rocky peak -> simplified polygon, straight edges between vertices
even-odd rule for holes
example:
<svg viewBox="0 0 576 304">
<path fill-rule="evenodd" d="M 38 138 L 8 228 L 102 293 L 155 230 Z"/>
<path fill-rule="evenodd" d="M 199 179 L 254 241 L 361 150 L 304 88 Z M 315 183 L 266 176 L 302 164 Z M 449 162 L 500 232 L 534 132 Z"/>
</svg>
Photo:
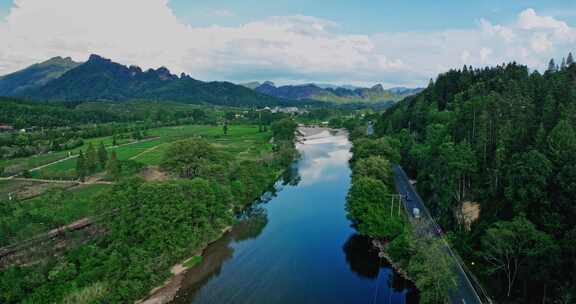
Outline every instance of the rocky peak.
<svg viewBox="0 0 576 304">
<path fill-rule="evenodd" d="M 384 90 L 383 86 L 380 84 L 376 84 L 378 85 L 374 85 L 371 89 L 373 91 L 383 92 Z"/>
<path fill-rule="evenodd" d="M 91 54 L 88 60 L 89 63 L 108 63 L 112 62 L 111 60 L 100 56 L 95 54 Z"/>
</svg>

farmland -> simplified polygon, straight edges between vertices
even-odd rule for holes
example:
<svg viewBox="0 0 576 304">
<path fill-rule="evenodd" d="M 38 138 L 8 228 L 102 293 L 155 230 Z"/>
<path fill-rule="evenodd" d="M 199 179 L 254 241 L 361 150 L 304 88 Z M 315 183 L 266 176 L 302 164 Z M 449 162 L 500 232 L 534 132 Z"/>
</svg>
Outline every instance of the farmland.
<svg viewBox="0 0 576 304">
<path fill-rule="evenodd" d="M 89 144 L 96 146 L 102 142 L 107 148 L 108 153 L 115 151 L 119 160 L 135 160 L 145 165 L 158 165 L 169 143 L 190 137 L 198 136 L 207 138 L 217 146 L 221 147 L 228 152 L 239 155 L 247 159 L 252 159 L 257 156 L 263 151 L 270 151 L 272 146 L 267 142 L 271 137 L 271 132 L 259 132 L 257 126 L 245 125 L 231 125 L 227 136 L 223 135 L 222 127 L 218 126 L 184 125 L 185 126 L 165 127 L 147 130 L 147 139 L 139 141 L 118 140 L 118 146 L 112 146 L 112 136 L 103 137 L 86 140 L 81 147 L 74 149 L 35 156 L 7 160 L 0 162 L 0 166 L 5 167 L 7 172 L 11 173 L 20 172 L 24 170 L 31 170 L 31 176 L 36 178 L 57 179 L 75 179 L 74 171 L 76 163 L 76 157 L 80 150 L 86 151 Z M 33 169 L 41 166 L 46 166 L 39 169 Z"/>
<path fill-rule="evenodd" d="M 0 223 L 4 223 L 6 228 L 3 232 L 3 237 L 0 241 L 0 246 L 4 246 L 16 242 L 22 241 L 61 226 L 69 224 L 81 218 L 92 216 L 101 212 L 102 207 L 99 201 L 92 198 L 112 186 L 106 185 L 94 184 L 96 185 L 83 185 L 71 188 L 67 191 L 58 186 L 54 186 L 43 195 L 31 199 L 16 201 L 4 201 L 0 207 L 3 212 L 0 216 Z"/>
<path fill-rule="evenodd" d="M 68 151 L 12 161 L 24 165 L 39 164 L 43 161 L 52 160 L 58 155 L 63 156 L 63 160 L 31 172 L 33 178 L 46 178 L 46 181 L 18 178 L 0 180 L 0 199 L 5 200 L 0 221 L 10 228 L 0 246 L 19 241 L 61 226 L 69 224 L 79 219 L 96 215 L 104 211 L 99 201 L 92 198 L 113 186 L 106 184 L 92 184 L 104 175 L 98 172 L 96 178 L 81 184 L 77 181 L 72 181 L 75 177 L 76 156 L 66 157 Z M 272 144 L 269 143 L 271 132 L 259 132 L 258 127 L 247 125 L 234 125 L 229 127 L 228 134 L 224 136 L 222 127 L 210 126 L 184 125 L 186 126 L 166 127 L 148 130 L 148 138 L 140 141 L 113 146 L 111 136 L 87 141 L 97 146 L 101 140 L 107 147 L 108 154 L 114 151 L 120 161 L 130 160 L 138 163 L 141 167 L 157 167 L 161 162 L 165 151 L 169 148 L 171 143 L 191 137 L 204 137 L 219 150 L 237 160 L 253 160 L 272 150 Z M 51 177 L 70 178 L 71 182 L 49 182 Z M 7 201 L 10 192 L 17 201 Z M 74 149 L 71 153 L 77 153 L 80 149 Z"/>
</svg>

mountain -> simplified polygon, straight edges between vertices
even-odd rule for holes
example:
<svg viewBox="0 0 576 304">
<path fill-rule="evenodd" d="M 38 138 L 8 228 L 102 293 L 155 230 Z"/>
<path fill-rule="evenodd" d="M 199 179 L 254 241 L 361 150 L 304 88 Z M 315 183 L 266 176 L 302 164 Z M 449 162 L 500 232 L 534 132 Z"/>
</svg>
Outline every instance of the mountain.
<svg viewBox="0 0 576 304">
<path fill-rule="evenodd" d="M 74 61 L 70 58 L 55 57 L 44 62 L 36 64 L 14 73 L 0 77 L 0 96 L 12 96 L 28 90 L 35 89 L 43 86 L 52 80 L 58 78 L 70 70 L 75 68 L 81 64 Z"/>
<path fill-rule="evenodd" d="M 266 82 L 253 89 L 256 91 L 268 95 L 282 98 L 300 100 L 314 100 L 335 103 L 382 103 L 398 101 L 408 96 L 412 95 L 421 91 L 421 89 L 395 88 L 386 90 L 379 84 L 369 88 L 356 88 L 349 86 L 337 86 L 310 84 L 297 85 L 277 86 L 271 82 Z"/>
<path fill-rule="evenodd" d="M 247 83 L 239 83 L 241 84 L 238 84 L 242 86 L 253 90 L 260 86 L 262 84 L 259 82 L 249 82 Z"/>
<path fill-rule="evenodd" d="M 166 68 L 151 69 L 144 71 L 136 66 L 125 66 L 97 55 L 91 55 L 88 61 L 68 70 L 59 77 L 48 81 L 45 85 L 19 90 L 6 95 L 42 100 L 77 101 L 127 101 L 132 100 L 173 101 L 189 103 L 204 103 L 234 106 L 257 106 L 294 104 L 294 102 L 271 96 L 262 94 L 244 87 L 227 82 L 204 82 L 196 80 L 185 74 L 178 76 L 173 74 Z M 296 104 L 310 103 L 308 102 L 300 102 Z"/>
</svg>

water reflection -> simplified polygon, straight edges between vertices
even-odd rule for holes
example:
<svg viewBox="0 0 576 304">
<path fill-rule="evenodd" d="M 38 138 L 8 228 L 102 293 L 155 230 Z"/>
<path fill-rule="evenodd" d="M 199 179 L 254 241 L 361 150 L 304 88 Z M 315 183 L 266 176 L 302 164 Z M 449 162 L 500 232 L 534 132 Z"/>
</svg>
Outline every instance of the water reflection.
<svg viewBox="0 0 576 304">
<path fill-rule="evenodd" d="M 351 145 L 347 138 L 346 132 L 337 132 L 334 136 L 330 136 L 330 132 L 326 131 L 317 135 L 311 136 L 302 144 L 298 144 L 298 149 L 307 156 L 302 161 L 300 172 L 303 187 L 320 182 L 325 182 L 334 181 L 340 178 L 340 173 L 333 168 L 346 165 L 351 156 L 350 147 Z"/>
<path fill-rule="evenodd" d="M 234 256 L 234 248 L 230 245 L 234 242 L 239 242 L 257 238 L 261 233 L 268 222 L 266 210 L 259 205 L 254 205 L 243 212 L 239 217 L 239 221 L 233 228 L 233 229 L 222 238 L 211 244 L 203 253 L 203 261 L 195 267 L 193 271 L 188 272 L 182 283 L 181 289 L 172 303 L 189 303 L 195 299 L 195 292 L 213 278 L 218 276 L 221 272 L 222 266 L 226 260 L 228 260 Z"/>
<path fill-rule="evenodd" d="M 283 180 L 279 182 L 252 207 L 238 215 L 238 222 L 230 233 L 206 249 L 203 262 L 187 274 L 175 303 L 291 304 L 296 303 L 417 303 L 404 300 L 411 298 L 411 289 L 373 250 L 368 240 L 355 234 L 345 213 L 345 199 L 350 183 L 350 170 L 347 163 L 350 157 L 350 144 L 345 133 L 326 131 L 309 137 L 297 147 L 303 156 L 283 175 Z"/>
<path fill-rule="evenodd" d="M 233 239 L 238 242 L 250 239 L 253 239 L 260 235 L 268 222 L 267 214 L 267 210 L 258 205 L 257 206 L 252 207 L 247 210 L 242 214 L 239 222 L 234 228 L 232 235 Z"/>
<path fill-rule="evenodd" d="M 373 279 L 378 276 L 380 269 L 380 259 L 377 252 L 370 243 L 369 239 L 354 233 L 348 239 L 343 247 L 348 265 L 352 271 L 362 277 Z"/>
</svg>

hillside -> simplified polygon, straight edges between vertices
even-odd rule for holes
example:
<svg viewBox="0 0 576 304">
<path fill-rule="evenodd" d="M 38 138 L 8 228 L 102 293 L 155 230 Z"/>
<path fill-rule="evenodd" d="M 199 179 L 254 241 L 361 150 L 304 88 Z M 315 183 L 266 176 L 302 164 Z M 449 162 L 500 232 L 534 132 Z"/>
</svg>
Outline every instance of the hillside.
<svg viewBox="0 0 576 304">
<path fill-rule="evenodd" d="M 345 103 L 382 103 L 399 101 L 408 96 L 412 95 L 421 91 L 421 89 L 395 88 L 385 89 L 380 85 L 376 85 L 370 88 L 361 88 L 349 86 L 336 86 L 312 84 L 277 86 L 273 83 L 268 81 L 261 84 L 257 82 L 248 83 L 243 85 L 260 93 L 281 98 L 300 100 L 307 99 L 340 104 Z"/>
<path fill-rule="evenodd" d="M 546 73 L 532 72 L 526 67 L 514 63 L 493 68 L 453 70 L 441 75 L 422 92 L 405 100 L 383 114 L 376 126 L 377 134 L 396 138 L 401 151 L 403 166 L 417 182 L 417 189 L 445 231 L 450 231 L 451 242 L 472 266 L 475 273 L 483 278 L 487 289 L 498 303 L 573 303 L 569 299 L 574 295 L 576 260 L 575 196 L 576 140 L 576 64 L 570 63 L 559 68 L 552 65 Z M 472 207 L 479 216 L 467 217 L 466 210 Z"/>
<path fill-rule="evenodd" d="M 187 103 L 200 104 L 206 103 L 210 104 L 236 106 L 257 106 L 295 104 L 291 102 L 275 97 L 262 94 L 238 85 L 227 82 L 204 82 L 196 80 L 185 74 L 179 76 L 171 74 L 169 70 L 163 67 L 144 71 L 136 66 L 125 66 L 97 55 L 91 55 L 88 61 L 66 72 L 42 86 L 36 86 L 18 90 L 15 93 L 13 88 L 8 88 L 9 96 L 25 97 L 37 100 L 78 101 L 125 101 L 134 100 L 175 101 Z"/>
<path fill-rule="evenodd" d="M 35 64 L 22 70 L 0 77 L 0 96 L 13 96 L 29 90 L 36 89 L 57 78 L 58 78 L 70 70 L 82 64 L 75 62 L 70 58 L 55 57 L 53 58 L 41 63 Z"/>
</svg>

